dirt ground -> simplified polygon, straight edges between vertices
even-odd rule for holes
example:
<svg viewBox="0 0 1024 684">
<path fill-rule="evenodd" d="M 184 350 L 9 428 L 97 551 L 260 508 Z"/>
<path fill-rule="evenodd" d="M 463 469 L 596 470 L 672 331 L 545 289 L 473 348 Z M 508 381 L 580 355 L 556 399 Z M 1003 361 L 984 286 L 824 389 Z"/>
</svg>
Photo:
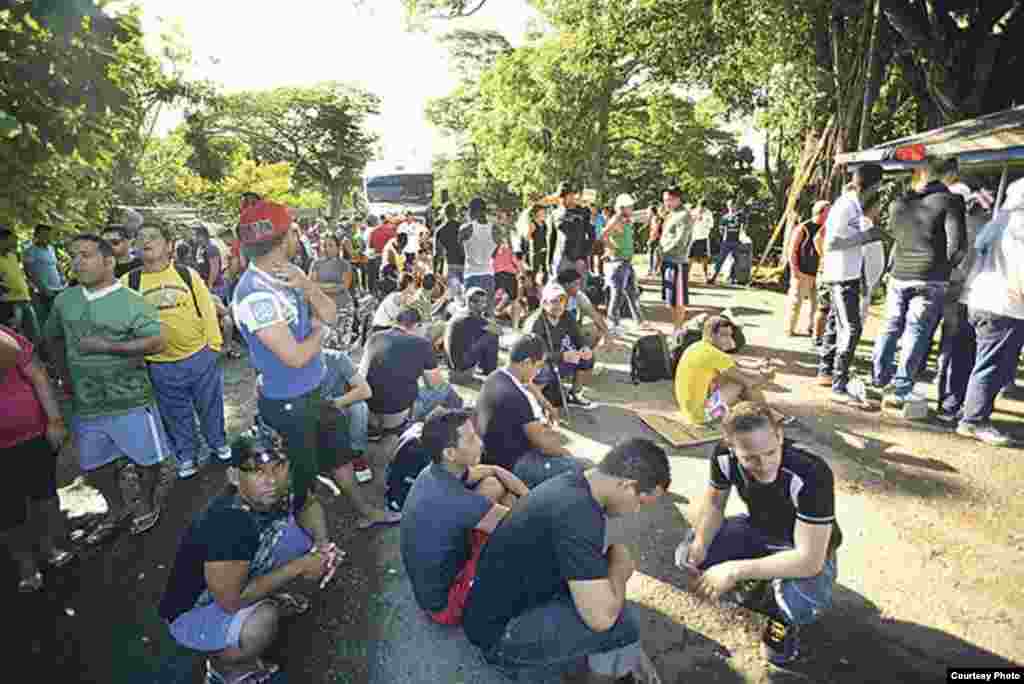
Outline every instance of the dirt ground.
<svg viewBox="0 0 1024 684">
<path fill-rule="evenodd" d="M 834 610 L 803 634 L 811 654 L 798 673 L 772 671 L 761 662 L 758 645 L 763 618 L 742 609 L 709 604 L 694 598 L 671 558 L 707 480 L 706 449 L 671 449 L 673 483 L 670 496 L 636 519 L 613 527 L 614 538 L 631 544 L 640 567 L 628 590 L 644 621 L 644 643 L 667 684 L 693 680 L 733 682 L 804 681 L 827 682 L 942 682 L 947 666 L 1024 663 L 1024 536 L 1019 525 L 1024 509 L 1020 449 L 992 447 L 962 438 L 932 420 L 910 422 L 877 410 L 864 412 L 830 404 L 827 389 L 813 385 L 816 358 L 808 338 L 786 339 L 781 332 L 782 295 L 771 291 L 699 286 L 694 291 L 693 312 L 733 309 L 743 324 L 749 343 L 740 360 L 778 359 L 782 364 L 768 393 L 773 403 L 800 419 L 789 435 L 826 456 L 837 475 L 837 514 L 844 532 Z M 223 484 L 223 468 L 214 464 L 193 480 L 177 484 L 159 528 L 140 538 L 125 536 L 64 570 L 48 574 L 45 592 L 18 596 L 9 562 L 0 563 L 0 587 L 5 587 L 18 626 L 8 637 L 11 653 L 37 676 L 53 675 L 55 681 L 108 682 L 199 682 L 198 659 L 174 649 L 154 613 L 179 536 L 190 519 Z M 459 632 L 430 626 L 413 606 L 397 552 L 398 530 L 356 532 L 348 504 L 334 498 L 327 504 L 333 531 L 353 559 L 327 591 L 317 594 L 311 613 L 288 626 L 275 653 L 293 682 L 504 682 L 483 664 Z M 632 332 L 599 352 L 600 372 L 589 394 L 599 405 L 580 413 L 562 431 L 575 453 L 596 460 L 619 439 L 635 435 L 657 438 L 636 416 L 636 410 L 674 413 L 670 382 L 632 385 L 627 376 Z M 255 411 L 254 377 L 243 361 L 229 362 L 226 387 L 229 431 L 241 428 Z M 1024 439 L 1024 404 L 1015 392 L 997 402 L 996 424 Z M 91 489 L 79 485 L 63 492 L 72 514 L 102 508 Z M 390 444 L 386 442 L 371 451 L 377 477 L 367 487 L 379 498 Z M 653 284 L 645 282 L 644 311 L 667 331 L 667 312 L 654 301 Z M 870 318 L 858 362 L 865 372 L 877 319 Z M 76 475 L 73 456 L 65 453 L 61 483 L 70 483 Z M 471 401 L 479 386 L 459 389 Z"/>
</svg>

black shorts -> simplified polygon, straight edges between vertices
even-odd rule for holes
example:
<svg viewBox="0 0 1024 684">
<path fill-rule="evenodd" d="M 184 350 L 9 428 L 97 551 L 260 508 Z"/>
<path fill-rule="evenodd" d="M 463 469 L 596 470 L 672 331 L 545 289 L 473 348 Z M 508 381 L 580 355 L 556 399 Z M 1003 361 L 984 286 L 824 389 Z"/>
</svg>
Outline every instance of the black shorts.
<svg viewBox="0 0 1024 684">
<path fill-rule="evenodd" d="M 690 258 L 709 258 L 710 256 L 707 239 L 699 239 L 701 240 L 696 240 L 692 243 L 690 251 Z"/>
<path fill-rule="evenodd" d="M 16 463 L 17 467 L 9 468 L 9 473 L 2 479 L 8 484 L 0 488 L 0 530 L 9 530 L 24 524 L 27 520 L 27 501 L 44 501 L 57 496 L 57 454 L 45 436 L 39 436 L 0 451 L 0 458 L 6 463 Z"/>
<path fill-rule="evenodd" d="M 684 306 L 689 304 L 689 291 L 688 287 L 689 267 L 688 263 L 679 264 L 665 259 L 662 264 L 662 301 L 669 306 Z"/>
<path fill-rule="evenodd" d="M 518 280 L 516 274 L 505 272 L 500 272 L 494 274 L 495 282 L 495 293 L 499 289 L 503 289 L 512 300 L 518 299 Z"/>
</svg>

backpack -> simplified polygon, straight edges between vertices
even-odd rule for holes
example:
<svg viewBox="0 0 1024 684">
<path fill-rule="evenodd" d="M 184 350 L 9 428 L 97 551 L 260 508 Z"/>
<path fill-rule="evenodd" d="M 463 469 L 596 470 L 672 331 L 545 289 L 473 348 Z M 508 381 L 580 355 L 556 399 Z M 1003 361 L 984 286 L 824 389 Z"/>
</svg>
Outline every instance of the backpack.
<svg viewBox="0 0 1024 684">
<path fill-rule="evenodd" d="M 632 383 L 637 384 L 644 382 L 654 382 L 673 378 L 672 356 L 665 336 L 661 333 L 641 337 L 634 343 L 631 353 L 630 372 Z"/>
<path fill-rule="evenodd" d="M 422 446 L 421 438 L 423 423 L 414 423 L 401 435 L 393 458 L 387 467 L 386 476 L 385 502 L 388 509 L 392 511 L 401 512 L 410 490 L 420 472 L 429 465 L 431 460 L 429 455 Z"/>
<path fill-rule="evenodd" d="M 811 222 L 808 222 L 803 225 L 804 231 L 804 238 L 798 248 L 797 255 L 797 261 L 799 269 L 803 274 L 813 275 L 817 274 L 820 257 L 814 244 L 814 240 L 819 229 L 817 225 Z"/>
<path fill-rule="evenodd" d="M 191 275 L 188 268 L 175 263 L 174 267 L 180 277 L 187 286 L 192 296 L 193 303 L 198 316 L 201 320 L 203 317 L 202 312 L 199 306 Z M 137 292 L 140 291 L 142 271 L 140 267 L 128 272 L 128 282 L 129 288 Z"/>
</svg>

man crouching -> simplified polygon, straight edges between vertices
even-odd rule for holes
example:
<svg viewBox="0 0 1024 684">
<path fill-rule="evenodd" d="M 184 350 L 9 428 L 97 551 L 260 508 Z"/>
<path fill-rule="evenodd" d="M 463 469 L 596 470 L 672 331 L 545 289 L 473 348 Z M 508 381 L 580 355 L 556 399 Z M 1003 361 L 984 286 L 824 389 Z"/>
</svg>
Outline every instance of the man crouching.
<svg viewBox="0 0 1024 684">
<path fill-rule="evenodd" d="M 159 610 L 176 642 L 188 648 L 208 653 L 206 684 L 257 684 L 268 681 L 279 668 L 260 659 L 276 637 L 280 619 L 307 612 L 310 601 L 299 595 L 278 593 L 283 586 L 296 579 L 329 580 L 341 555 L 334 546 L 322 550 L 313 546 L 312 538 L 296 523 L 289 480 L 289 462 L 275 434 L 255 428 L 234 441 L 228 471 L 229 487 L 193 520 L 180 544 Z"/>
</svg>

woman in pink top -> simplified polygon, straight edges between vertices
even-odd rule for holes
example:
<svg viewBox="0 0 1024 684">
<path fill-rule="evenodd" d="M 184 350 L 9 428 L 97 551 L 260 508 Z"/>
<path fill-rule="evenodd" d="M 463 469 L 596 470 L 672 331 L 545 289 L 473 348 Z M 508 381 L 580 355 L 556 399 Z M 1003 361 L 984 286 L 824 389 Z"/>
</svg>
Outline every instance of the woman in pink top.
<svg viewBox="0 0 1024 684">
<path fill-rule="evenodd" d="M 520 270 L 519 262 L 510 244 L 504 242 L 496 249 L 491 261 L 491 266 L 494 273 L 495 281 L 496 304 L 495 317 L 507 317 L 511 319 L 513 327 L 518 327 L 521 311 L 518 303 L 519 295 L 518 275 Z"/>
<path fill-rule="evenodd" d="M 56 479 L 57 454 L 68 433 L 45 370 L 33 352 L 32 343 L 9 328 L 0 325 L 0 413 L 5 417 L 0 423 L 0 460 L 17 466 L 8 469 L 0 488 L 0 545 L 6 545 L 20 568 L 19 591 L 28 592 L 40 590 L 44 582 L 34 550 L 39 550 L 47 567 L 59 567 L 73 560 L 73 554 L 57 547 L 57 539 L 63 534 Z"/>
</svg>

